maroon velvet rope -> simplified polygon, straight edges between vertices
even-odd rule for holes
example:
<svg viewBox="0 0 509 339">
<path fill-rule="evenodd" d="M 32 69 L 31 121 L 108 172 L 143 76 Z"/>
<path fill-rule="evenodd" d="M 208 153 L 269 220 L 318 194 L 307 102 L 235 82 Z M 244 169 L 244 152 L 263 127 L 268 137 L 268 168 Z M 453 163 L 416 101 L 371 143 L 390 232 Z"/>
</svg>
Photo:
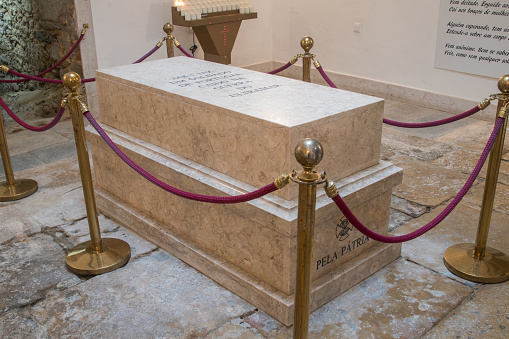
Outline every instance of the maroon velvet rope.
<svg viewBox="0 0 509 339">
<path fill-rule="evenodd" d="M 441 213 L 430 222 L 421 228 L 415 231 L 405 235 L 395 236 L 387 236 L 381 235 L 372 231 L 362 224 L 348 207 L 342 199 L 339 194 L 332 199 L 336 204 L 347 219 L 364 235 L 380 242 L 389 243 L 397 243 L 412 240 L 422 235 L 436 226 L 448 216 L 466 194 L 477 177 L 481 169 L 485 162 L 487 157 L 504 122 L 504 118 L 497 118 L 497 120 L 492 133 L 483 151 L 479 160 L 470 176 L 465 184 L 455 197 Z"/>
<path fill-rule="evenodd" d="M 279 68 L 272 71 L 268 72 L 268 74 L 276 74 L 290 67 L 292 64 L 293 63 L 289 62 L 288 63 Z M 193 58 L 195 57 L 189 53 L 180 45 L 178 45 L 177 48 L 188 57 Z"/>
<path fill-rule="evenodd" d="M 62 80 L 56 79 L 50 79 L 42 78 L 38 76 L 33 76 L 17 72 L 9 68 L 8 73 L 9 73 L 14 75 L 25 79 L 24 81 L 32 80 L 41 82 L 52 83 L 62 84 L 63 82 Z M 160 48 L 161 47 L 157 45 L 153 48 L 147 53 L 139 59 L 134 62 L 133 63 L 133 64 L 142 62 Z M 81 80 L 81 83 L 85 83 L 94 82 L 96 78 L 87 78 Z"/>
<path fill-rule="evenodd" d="M 84 33 L 82 33 L 76 42 L 73 46 L 63 58 L 54 65 L 46 70 L 36 75 L 36 77 L 40 77 L 45 74 L 51 71 L 57 67 L 67 59 L 74 51 L 79 45 L 84 37 Z M 0 79 L 0 83 L 18 83 L 28 81 L 31 79 L 26 79 L 22 78 L 24 79 L 20 79 L 4 80 Z"/>
<path fill-rule="evenodd" d="M 60 120 L 64 112 L 65 112 L 65 108 L 61 107 L 60 108 L 57 113 L 57 114 L 51 122 L 44 126 L 38 127 L 33 126 L 28 124 L 24 122 L 16 116 L 3 100 L 0 96 L 0 104 L 6 111 L 12 119 L 16 121 L 19 125 L 23 126 L 23 127 L 35 132 L 40 132 L 48 130 L 56 125 Z"/>
<path fill-rule="evenodd" d="M 184 54 L 188 57 L 193 58 L 195 57 L 189 53 L 180 45 L 178 45 L 177 48 Z"/>
<path fill-rule="evenodd" d="M 157 45 L 156 45 L 147 53 L 143 56 L 137 60 L 132 63 L 135 64 L 139 63 L 143 61 L 153 54 L 156 51 L 161 47 Z"/>
<path fill-rule="evenodd" d="M 329 85 L 330 87 L 337 88 L 337 87 L 330 79 L 326 74 L 322 66 L 318 66 L 317 69 L 324 79 Z"/>
<path fill-rule="evenodd" d="M 268 74 L 276 74 L 284 70 L 285 70 L 291 66 L 292 64 L 293 63 L 289 62 L 288 63 L 282 66 L 281 67 L 267 73 Z"/>
<path fill-rule="evenodd" d="M 421 128 L 432 127 L 441 125 L 449 123 L 468 117 L 480 111 L 479 107 L 477 106 L 469 110 L 460 114 L 447 118 L 435 121 L 419 123 L 407 123 L 394 121 L 384 118 L 383 122 L 389 125 L 400 127 L 409 128 Z M 317 69 L 320 73 L 326 82 L 328 83 L 330 87 L 337 88 L 335 85 L 326 74 L 321 65 Z"/>
<path fill-rule="evenodd" d="M 23 78 L 27 80 L 32 80 L 41 82 L 52 83 L 62 84 L 63 82 L 62 80 L 56 79 L 48 79 L 35 76 L 28 75 L 21 73 L 18 72 L 11 69 L 9 69 L 8 72 L 9 73 L 16 76 Z"/>
<path fill-rule="evenodd" d="M 416 123 L 407 123 L 394 121 L 384 118 L 383 121 L 385 123 L 394 126 L 408 128 L 419 128 L 432 127 L 441 125 L 456 121 L 467 117 L 473 115 L 481 110 L 477 106 L 469 110 L 460 114 L 447 118 L 440 120 L 430 122 Z"/>
<path fill-rule="evenodd" d="M 221 197 L 201 195 L 195 194 L 180 190 L 169 185 L 156 178 L 138 165 L 123 153 L 109 137 L 89 112 L 85 112 L 85 116 L 91 124 L 112 150 L 129 166 L 139 174 L 157 186 L 171 193 L 184 198 L 197 201 L 222 204 L 229 204 L 245 202 L 256 199 L 273 192 L 279 189 L 272 183 L 255 191 L 242 195 L 237 196 Z"/>
</svg>

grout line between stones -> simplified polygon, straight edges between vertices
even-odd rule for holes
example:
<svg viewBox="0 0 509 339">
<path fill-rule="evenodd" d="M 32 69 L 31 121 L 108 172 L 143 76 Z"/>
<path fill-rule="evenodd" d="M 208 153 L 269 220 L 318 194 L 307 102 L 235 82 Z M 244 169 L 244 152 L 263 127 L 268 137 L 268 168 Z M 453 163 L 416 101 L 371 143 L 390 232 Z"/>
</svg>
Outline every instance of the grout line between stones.
<svg viewBox="0 0 509 339">
<path fill-rule="evenodd" d="M 476 293 L 485 285 L 480 283 L 479 283 L 478 284 L 469 287 L 472 287 L 472 292 L 466 296 L 459 302 L 443 317 L 432 326 L 429 330 L 424 333 L 423 333 L 422 337 L 423 337 L 428 333 L 430 332 L 441 323 L 451 316 L 452 316 L 455 311 L 459 308 L 466 303 L 474 299 Z"/>
</svg>

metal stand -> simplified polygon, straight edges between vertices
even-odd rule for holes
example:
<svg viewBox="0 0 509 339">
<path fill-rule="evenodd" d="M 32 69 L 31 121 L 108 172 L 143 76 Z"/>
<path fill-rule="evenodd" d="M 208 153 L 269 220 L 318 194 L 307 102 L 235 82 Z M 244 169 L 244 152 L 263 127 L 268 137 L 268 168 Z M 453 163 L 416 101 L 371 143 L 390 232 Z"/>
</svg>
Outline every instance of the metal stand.
<svg viewBox="0 0 509 339">
<path fill-rule="evenodd" d="M 38 186 L 37 182 L 31 179 L 15 179 L 13 173 L 12 165 L 7 145 L 6 137 L 2 118 L 0 113 L 0 151 L 3 164 L 6 181 L 0 183 L 0 202 L 4 202 L 18 200 L 30 196 L 38 190 Z"/>
<path fill-rule="evenodd" d="M 166 42 L 167 52 L 167 57 L 169 58 L 174 57 L 174 46 L 173 48 L 175 38 L 172 35 L 174 28 L 172 24 L 173 23 L 166 23 L 163 27 L 164 32 L 167 34 Z"/>
<path fill-rule="evenodd" d="M 204 53 L 204 60 L 225 64 L 231 64 L 231 53 L 240 27 L 243 20 L 245 20 L 257 18 L 257 13 L 252 13 L 240 14 L 240 10 L 235 10 L 203 14 L 201 19 L 193 20 L 187 20 L 182 16 L 177 7 L 172 7 L 172 23 L 176 26 L 191 27 L 194 31 Z"/>
<path fill-rule="evenodd" d="M 507 124 L 507 114 L 509 110 L 509 75 L 505 75 L 498 81 L 498 87 L 502 93 L 494 96 L 499 100 L 497 118 L 501 117 L 505 119 L 502 129 L 499 134 L 491 151 L 489 162 L 479 223 L 475 244 L 469 244 L 465 243 L 452 246 L 445 251 L 443 260 L 446 267 L 454 274 L 465 279 L 476 282 L 487 283 L 497 283 L 509 280 L 509 257 L 502 252 L 490 247 L 486 246 L 493 207 L 506 130 Z"/>
<path fill-rule="evenodd" d="M 292 174 L 291 180 L 299 184 L 298 221 L 297 246 L 297 261 L 294 316 L 294 325 L 293 338 L 300 338 L 304 339 L 308 337 L 308 333 L 310 309 L 311 273 L 311 266 L 315 219 L 316 199 L 316 185 L 320 184 L 324 182 L 324 176 L 319 174 L 312 169 L 319 164 L 323 156 L 323 150 L 322 146 L 318 141 L 311 139 L 305 139 L 298 144 L 295 150 L 295 155 L 298 162 L 303 166 L 304 170 L 298 173 Z"/>
<path fill-rule="evenodd" d="M 304 50 L 306 52 L 302 55 L 303 61 L 303 81 L 310 82 L 311 82 L 311 61 L 313 57 L 313 54 L 309 53 L 310 49 L 313 47 L 314 43 L 312 38 L 308 36 L 306 36 L 301 39 L 301 46 Z"/>
<path fill-rule="evenodd" d="M 66 265 L 73 272 L 84 275 L 96 275 L 112 271 L 123 266 L 129 261 L 131 253 L 130 246 L 122 240 L 109 238 L 101 239 L 90 166 L 89 157 L 87 149 L 84 129 L 83 114 L 89 110 L 80 100 L 77 89 L 81 82 L 79 75 L 73 72 L 64 75 L 63 82 L 71 93 L 68 103 L 71 115 L 76 145 L 81 178 L 87 213 L 91 240 L 78 245 L 69 252 L 66 257 Z"/>
</svg>

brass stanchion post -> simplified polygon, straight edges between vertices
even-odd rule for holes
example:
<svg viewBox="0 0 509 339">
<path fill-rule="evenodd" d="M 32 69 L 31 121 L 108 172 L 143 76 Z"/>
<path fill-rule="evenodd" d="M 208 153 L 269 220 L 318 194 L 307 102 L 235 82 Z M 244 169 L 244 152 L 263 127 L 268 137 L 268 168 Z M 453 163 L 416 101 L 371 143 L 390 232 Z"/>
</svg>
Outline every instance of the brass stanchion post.
<svg viewBox="0 0 509 339">
<path fill-rule="evenodd" d="M 96 275 L 112 271 L 124 265 L 129 261 L 131 252 L 128 244 L 122 240 L 111 238 L 101 238 L 94 193 L 88 152 L 86 143 L 83 117 L 82 115 L 89 110 L 85 104 L 81 102 L 77 89 L 81 82 L 80 76 L 72 71 L 63 76 L 63 83 L 71 93 L 70 98 L 62 104 L 69 108 L 72 120 L 81 178 L 82 183 L 91 240 L 78 245 L 69 251 L 66 257 L 66 265 L 73 272 L 84 275 Z"/>
<path fill-rule="evenodd" d="M 0 202 L 12 201 L 21 199 L 31 195 L 38 190 L 38 186 L 37 182 L 31 179 L 15 179 L 14 177 L 11 160 L 9 154 L 3 121 L 0 112 L 0 151 L 3 164 L 6 181 L 0 183 Z"/>
<path fill-rule="evenodd" d="M 446 267 L 454 274 L 465 279 L 476 282 L 487 283 L 497 283 L 509 280 L 509 256 L 500 251 L 490 247 L 486 246 L 493 207 L 500 165 L 502 156 L 507 124 L 507 115 L 509 112 L 509 74 L 502 77 L 498 82 L 498 87 L 502 93 L 494 96 L 498 101 L 498 105 L 497 118 L 502 117 L 505 121 L 491 151 L 489 160 L 484 192 L 476 240 L 475 244 L 464 243 L 455 245 L 450 247 L 445 251 L 443 260 Z"/>
<path fill-rule="evenodd" d="M 174 57 L 174 46 L 173 48 L 175 38 L 172 35 L 174 28 L 172 24 L 173 23 L 166 23 L 163 27 L 164 32 L 167 34 L 166 40 L 167 54 L 168 58 Z"/>
<path fill-rule="evenodd" d="M 313 47 L 314 43 L 312 38 L 308 36 L 306 36 L 301 39 L 301 46 L 304 50 L 306 52 L 302 55 L 303 61 L 303 81 L 310 82 L 311 82 L 311 61 L 313 57 L 313 55 L 309 52 L 312 47 Z"/>
<path fill-rule="evenodd" d="M 294 338 L 304 339 L 308 337 L 308 333 L 310 309 L 311 273 L 311 266 L 315 218 L 316 200 L 316 185 L 324 182 L 324 176 L 314 171 L 313 168 L 320 163 L 323 156 L 323 150 L 322 146 L 318 141 L 311 139 L 305 139 L 298 144 L 295 150 L 295 155 L 298 162 L 303 166 L 304 170 L 298 173 L 293 173 L 291 179 L 299 184 L 298 216 L 297 251 L 297 262 L 295 295 L 294 314 Z"/>
</svg>

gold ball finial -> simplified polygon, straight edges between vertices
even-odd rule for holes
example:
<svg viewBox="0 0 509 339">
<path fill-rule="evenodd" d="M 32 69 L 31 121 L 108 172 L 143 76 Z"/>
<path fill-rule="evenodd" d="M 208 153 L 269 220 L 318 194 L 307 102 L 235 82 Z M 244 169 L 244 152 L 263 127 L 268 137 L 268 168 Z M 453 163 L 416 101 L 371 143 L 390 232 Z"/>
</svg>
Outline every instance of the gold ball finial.
<svg viewBox="0 0 509 339">
<path fill-rule="evenodd" d="M 81 83 L 81 79 L 79 75 L 77 73 L 73 72 L 67 72 L 63 77 L 63 83 L 66 88 L 71 92 L 75 92 L 80 85 Z"/>
<path fill-rule="evenodd" d="M 173 25 L 171 24 L 173 23 L 166 23 L 163 27 L 164 32 L 168 35 L 171 35 L 173 33 L 174 29 Z"/>
<path fill-rule="evenodd" d="M 509 74 L 506 74 L 499 79 L 498 83 L 498 87 L 501 92 L 505 94 L 509 94 Z"/>
<path fill-rule="evenodd" d="M 323 157 L 323 148 L 319 141 L 312 139 L 308 138 L 303 140 L 298 143 L 295 149 L 295 156 L 297 161 L 306 169 L 310 170 L 314 167 L 318 165 L 321 161 Z"/>
<path fill-rule="evenodd" d="M 301 46 L 307 54 L 309 52 L 312 47 L 313 47 L 314 43 L 312 38 L 308 36 L 306 36 L 301 39 Z"/>
</svg>

